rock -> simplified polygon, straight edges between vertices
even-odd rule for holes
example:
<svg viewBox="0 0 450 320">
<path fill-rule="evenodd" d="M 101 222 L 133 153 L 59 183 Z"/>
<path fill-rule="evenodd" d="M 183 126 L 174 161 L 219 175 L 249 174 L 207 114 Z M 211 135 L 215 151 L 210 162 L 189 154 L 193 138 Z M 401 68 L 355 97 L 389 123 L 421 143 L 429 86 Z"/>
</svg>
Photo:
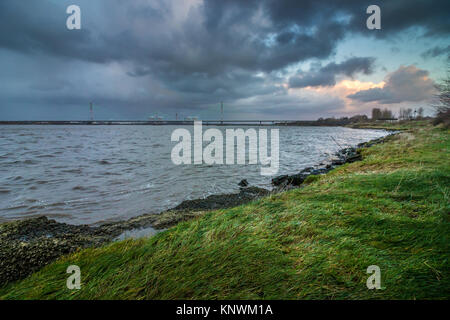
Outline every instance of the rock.
<svg viewBox="0 0 450 320">
<path fill-rule="evenodd" d="M 341 165 L 345 163 L 345 160 L 340 158 L 335 158 L 333 159 L 332 160 L 332 165 Z"/>
<path fill-rule="evenodd" d="M 302 173 L 307 173 L 314 169 L 313 167 L 308 167 L 306 168 L 299 172 Z"/>
<path fill-rule="evenodd" d="M 248 187 L 244 188 L 241 188 L 239 193 L 211 195 L 203 199 L 186 200 L 171 210 L 210 210 L 228 208 L 240 205 L 251 201 L 261 196 L 268 195 L 270 191 L 262 188 L 254 187 Z"/>
<path fill-rule="evenodd" d="M 247 180 L 246 179 L 244 179 L 242 180 L 237 184 L 241 187 L 247 187 L 249 184 Z"/>
<path fill-rule="evenodd" d="M 319 169 L 315 169 L 311 171 L 311 175 L 318 175 L 328 173 L 326 172 L 330 171 L 325 168 L 317 168 Z"/>
<path fill-rule="evenodd" d="M 284 187 L 288 185 L 297 186 L 301 185 L 309 174 L 303 173 L 297 173 L 299 174 L 289 175 L 284 175 L 276 177 L 272 179 L 272 185 L 277 186 L 282 186 Z"/>
<path fill-rule="evenodd" d="M 348 155 L 346 159 L 346 162 L 350 163 L 354 163 L 353 162 L 362 160 L 362 158 L 361 154 L 357 153 L 353 153 L 353 154 Z"/>
<path fill-rule="evenodd" d="M 288 182 L 290 185 L 297 186 L 301 185 L 304 181 L 308 175 L 307 175 L 300 173 L 298 174 L 292 175 L 288 177 Z"/>
<path fill-rule="evenodd" d="M 288 175 L 280 175 L 282 176 L 278 176 L 272 179 L 272 185 L 277 186 L 282 185 L 280 184 L 286 183 L 288 179 Z"/>
<path fill-rule="evenodd" d="M 54 220 L 50 220 L 45 217 L 39 217 L 30 219 L 0 224 L 0 286 L 9 282 L 18 280 L 25 277 L 61 256 L 75 251 L 80 248 L 98 246 L 112 239 L 113 235 L 108 235 L 97 232 L 97 229 L 87 226 L 78 226 L 59 223 Z"/>
</svg>

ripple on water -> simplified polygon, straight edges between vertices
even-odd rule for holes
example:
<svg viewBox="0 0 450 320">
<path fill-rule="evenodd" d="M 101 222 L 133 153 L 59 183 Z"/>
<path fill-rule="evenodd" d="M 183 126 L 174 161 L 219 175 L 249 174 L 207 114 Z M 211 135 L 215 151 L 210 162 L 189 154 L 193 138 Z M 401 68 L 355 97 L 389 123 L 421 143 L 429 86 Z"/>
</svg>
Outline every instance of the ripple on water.
<svg viewBox="0 0 450 320">
<path fill-rule="evenodd" d="M 62 170 L 63 173 L 67 173 L 80 174 L 82 173 L 82 169 L 78 168 L 72 168 L 74 169 L 70 169 Z"/>
<path fill-rule="evenodd" d="M 72 190 L 77 191 L 85 191 L 90 189 L 92 188 L 84 186 L 78 185 L 76 187 L 75 185 L 72 189 Z"/>
<path fill-rule="evenodd" d="M 55 158 L 55 155 L 51 154 L 44 154 L 42 155 L 38 155 L 35 157 L 40 158 Z"/>
<path fill-rule="evenodd" d="M 5 138 L 0 140 L 0 220 L 28 217 L 32 215 L 46 215 L 71 224 L 92 223 L 114 219 L 126 219 L 144 212 L 159 212 L 188 199 L 201 198 L 210 194 L 234 192 L 238 190 L 237 183 L 244 178 L 256 186 L 270 187 L 270 177 L 260 176 L 260 166 L 196 166 L 192 165 L 174 166 L 171 160 L 171 151 L 175 143 L 169 142 L 174 126 L 122 126 L 104 127 L 54 126 L 26 127 L 20 126 L 4 128 L 0 126 L 1 134 Z M 355 144 L 382 136 L 381 132 L 335 128 L 282 127 L 280 131 L 280 174 L 293 174 L 308 166 L 323 161 L 325 153 L 333 154 L 338 148 L 330 136 L 336 138 L 340 145 Z"/>
<path fill-rule="evenodd" d="M 40 161 L 29 159 L 22 161 L 23 164 L 30 165 L 39 164 L 40 162 Z"/>
</svg>

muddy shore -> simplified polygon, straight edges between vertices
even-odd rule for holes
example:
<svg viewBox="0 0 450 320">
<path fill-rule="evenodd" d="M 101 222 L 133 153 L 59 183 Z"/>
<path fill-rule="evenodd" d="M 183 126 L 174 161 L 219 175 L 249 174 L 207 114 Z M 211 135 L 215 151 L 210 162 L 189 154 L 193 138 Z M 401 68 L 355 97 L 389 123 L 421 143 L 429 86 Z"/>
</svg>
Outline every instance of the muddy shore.
<svg viewBox="0 0 450 320">
<path fill-rule="evenodd" d="M 345 148 L 338 151 L 332 158 L 313 167 L 305 168 L 295 175 L 281 175 L 272 179 L 273 191 L 248 185 L 244 179 L 240 183 L 240 192 L 231 194 L 212 195 L 203 199 L 187 200 L 175 207 L 159 214 L 146 214 L 124 221 L 107 223 L 96 227 L 85 225 L 73 225 L 57 222 L 46 217 L 41 217 L 0 224 L 0 286 L 26 277 L 51 262 L 62 256 L 83 248 L 101 246 L 116 239 L 127 230 L 140 229 L 150 227 L 157 230 L 161 230 L 172 227 L 180 222 L 196 218 L 212 210 L 228 208 L 247 203 L 270 194 L 284 191 L 289 189 L 301 187 L 309 175 L 324 175 L 338 166 L 356 161 L 362 160 L 361 149 L 383 142 L 396 133 L 391 133 L 384 137 L 360 144 L 356 147 Z"/>
</svg>

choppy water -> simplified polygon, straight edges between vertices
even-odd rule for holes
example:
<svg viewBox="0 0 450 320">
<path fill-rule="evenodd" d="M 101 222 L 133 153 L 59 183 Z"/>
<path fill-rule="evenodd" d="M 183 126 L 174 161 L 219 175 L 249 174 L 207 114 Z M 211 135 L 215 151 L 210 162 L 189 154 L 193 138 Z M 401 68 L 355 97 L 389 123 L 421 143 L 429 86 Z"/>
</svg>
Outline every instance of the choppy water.
<svg viewBox="0 0 450 320">
<path fill-rule="evenodd" d="M 204 197 L 211 194 L 238 191 L 237 183 L 245 177 L 251 184 L 269 188 L 271 177 L 260 176 L 260 165 L 186 165 L 176 166 L 172 163 L 170 155 L 174 144 L 170 139 L 174 126 L 0 126 L 0 221 L 4 221 L 44 215 L 60 221 L 75 224 L 92 224 L 105 221 L 120 220 L 146 213 L 156 213 L 176 205 L 184 200 Z M 339 149 L 332 135 L 342 147 L 356 144 L 385 135 L 385 131 L 373 130 L 360 130 L 337 127 L 280 127 L 280 169 L 278 174 L 293 174 L 305 167 L 317 164 Z M 230 127 L 221 127 L 222 131 Z"/>
</svg>

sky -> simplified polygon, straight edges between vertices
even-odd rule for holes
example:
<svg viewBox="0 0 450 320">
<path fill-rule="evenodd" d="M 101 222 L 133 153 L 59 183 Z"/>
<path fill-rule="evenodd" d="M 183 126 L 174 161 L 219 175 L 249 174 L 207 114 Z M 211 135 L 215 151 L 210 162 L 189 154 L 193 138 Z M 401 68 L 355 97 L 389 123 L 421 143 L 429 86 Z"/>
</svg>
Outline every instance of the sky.
<svg viewBox="0 0 450 320">
<path fill-rule="evenodd" d="M 143 120 L 156 115 L 170 120 L 193 116 L 203 119 L 220 119 L 220 102 L 224 103 L 224 119 L 312 120 L 321 117 L 339 117 L 370 113 L 373 107 L 392 109 L 396 114 L 400 108 L 425 108 L 425 113 L 431 115 L 436 83 L 446 76 L 450 58 L 450 0 L 391 0 L 387 1 L 345 0 L 129 0 L 0 0 L 0 120 L 89 120 L 89 103 L 93 102 L 95 120 Z M 67 7 L 74 4 L 81 8 L 81 30 L 67 30 Z M 368 5 L 378 5 L 381 10 L 381 29 L 369 30 L 366 25 Z"/>
</svg>

